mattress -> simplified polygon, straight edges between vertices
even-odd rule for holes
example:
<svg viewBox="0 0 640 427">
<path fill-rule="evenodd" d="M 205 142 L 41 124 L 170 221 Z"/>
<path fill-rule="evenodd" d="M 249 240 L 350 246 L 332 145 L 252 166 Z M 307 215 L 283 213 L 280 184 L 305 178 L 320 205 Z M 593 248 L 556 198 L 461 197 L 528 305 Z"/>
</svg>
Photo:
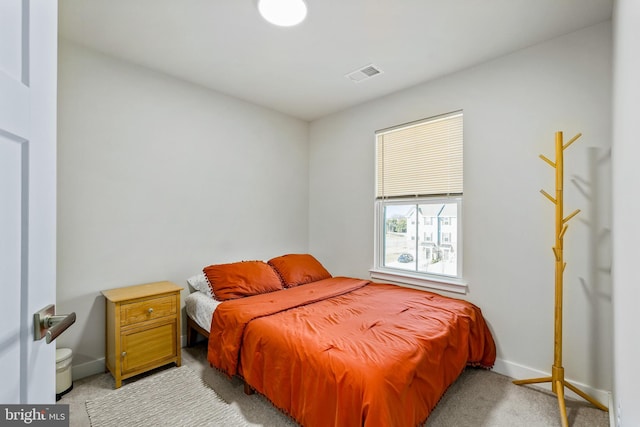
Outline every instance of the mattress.
<svg viewBox="0 0 640 427">
<path fill-rule="evenodd" d="M 185 298 L 185 306 L 187 315 L 199 325 L 203 330 L 210 331 L 212 316 L 216 308 L 221 302 L 212 298 L 200 291 L 193 292 Z"/>
</svg>

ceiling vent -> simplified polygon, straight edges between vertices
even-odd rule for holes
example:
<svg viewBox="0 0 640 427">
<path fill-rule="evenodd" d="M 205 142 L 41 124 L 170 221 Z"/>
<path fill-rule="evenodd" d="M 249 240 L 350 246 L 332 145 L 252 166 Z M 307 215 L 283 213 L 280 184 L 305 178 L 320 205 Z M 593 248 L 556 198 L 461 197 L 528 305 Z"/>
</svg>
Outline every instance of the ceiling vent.
<svg viewBox="0 0 640 427">
<path fill-rule="evenodd" d="M 346 75 L 346 77 L 355 82 L 358 83 L 365 80 L 380 74 L 382 73 L 382 70 L 378 67 L 372 64 L 370 64 Z"/>
</svg>

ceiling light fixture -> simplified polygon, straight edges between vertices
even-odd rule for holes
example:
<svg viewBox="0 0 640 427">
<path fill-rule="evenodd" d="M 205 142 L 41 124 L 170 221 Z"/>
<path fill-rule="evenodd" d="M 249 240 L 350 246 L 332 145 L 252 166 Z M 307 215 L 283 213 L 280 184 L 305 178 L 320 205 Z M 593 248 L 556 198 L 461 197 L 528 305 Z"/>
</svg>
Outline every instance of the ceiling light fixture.
<svg viewBox="0 0 640 427">
<path fill-rule="evenodd" d="M 307 7 L 304 0 L 258 0 L 258 9 L 263 18 L 272 24 L 285 27 L 294 26 L 302 22 L 305 18 L 307 14 Z"/>
</svg>

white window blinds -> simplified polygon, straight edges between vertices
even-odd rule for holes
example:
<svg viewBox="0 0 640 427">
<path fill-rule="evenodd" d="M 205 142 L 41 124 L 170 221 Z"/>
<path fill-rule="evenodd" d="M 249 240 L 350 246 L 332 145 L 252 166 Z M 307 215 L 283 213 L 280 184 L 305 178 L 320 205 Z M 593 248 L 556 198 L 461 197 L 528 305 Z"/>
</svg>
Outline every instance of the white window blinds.
<svg viewBox="0 0 640 427">
<path fill-rule="evenodd" d="M 376 198 L 441 195 L 458 195 L 463 193 L 463 115 L 461 111 L 403 126 L 376 132 L 377 182 Z"/>
</svg>

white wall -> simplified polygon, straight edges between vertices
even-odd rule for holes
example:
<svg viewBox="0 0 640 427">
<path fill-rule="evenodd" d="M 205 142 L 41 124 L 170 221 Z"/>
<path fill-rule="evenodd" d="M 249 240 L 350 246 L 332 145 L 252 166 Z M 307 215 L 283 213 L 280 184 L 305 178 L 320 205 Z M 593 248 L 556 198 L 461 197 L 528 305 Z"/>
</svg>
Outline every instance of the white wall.
<svg viewBox="0 0 640 427">
<path fill-rule="evenodd" d="M 100 361 L 104 356 L 104 301 L 100 290 L 160 280 L 170 280 L 187 287 L 185 280 L 208 264 L 249 259 L 265 259 L 285 253 L 307 250 L 308 210 L 308 123 L 117 60 L 61 40 L 59 60 L 58 209 L 58 312 L 77 312 L 77 323 L 56 341 L 59 347 L 71 347 L 74 352 L 74 374 L 78 376 L 103 370 Z"/>
<path fill-rule="evenodd" d="M 320 257 L 332 273 L 366 277 L 373 263 L 374 137 L 375 130 L 460 109 L 464 110 L 465 153 L 464 230 L 464 275 L 470 284 L 469 298 L 483 309 L 497 340 L 499 361 L 496 370 L 517 377 L 550 375 L 553 356 L 554 261 L 551 249 L 554 243 L 554 207 L 538 190 L 554 191 L 554 170 L 537 157 L 541 153 L 554 158 L 554 132 L 564 130 L 566 140 L 580 131 L 584 136 L 565 152 L 565 211 L 582 210 L 579 216 L 571 220 L 565 239 L 565 310 L 564 363 L 567 377 L 608 403 L 602 390 L 611 390 L 612 369 L 610 248 L 611 22 L 606 22 L 356 107 L 312 122 L 310 132 L 310 251 Z"/>
<path fill-rule="evenodd" d="M 614 401 L 617 427 L 630 427 L 640 425 L 640 389 L 640 370 L 637 365 L 640 358 L 640 334 L 637 327 L 638 304 L 640 300 L 640 290 L 638 278 L 638 252 L 635 246 L 640 239 L 640 200 L 636 197 L 638 193 L 638 160 L 640 156 L 640 123 L 638 116 L 640 105 L 640 61 L 638 41 L 640 37 L 640 2 L 633 0 L 618 0 L 614 12 L 614 42 L 613 145 L 613 249 L 615 260 L 613 268 L 615 313 L 614 318 L 614 367 Z"/>
</svg>

